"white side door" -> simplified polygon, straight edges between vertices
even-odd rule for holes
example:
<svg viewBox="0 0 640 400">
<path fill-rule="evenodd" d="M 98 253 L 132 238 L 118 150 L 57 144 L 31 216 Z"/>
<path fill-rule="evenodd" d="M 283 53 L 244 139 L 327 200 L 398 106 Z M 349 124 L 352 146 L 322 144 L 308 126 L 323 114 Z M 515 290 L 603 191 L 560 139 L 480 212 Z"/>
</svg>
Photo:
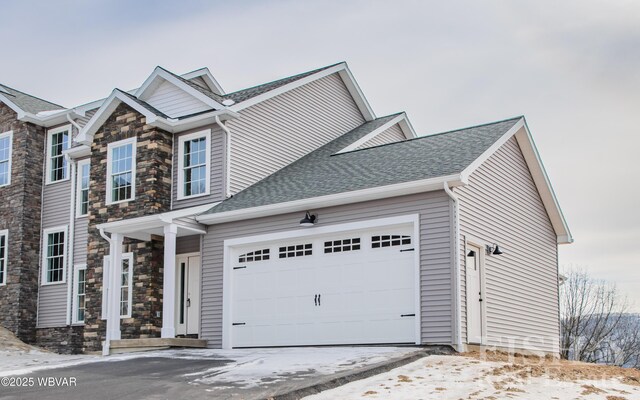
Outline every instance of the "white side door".
<svg viewBox="0 0 640 400">
<path fill-rule="evenodd" d="M 200 256 L 191 255 L 193 256 L 178 256 L 177 264 L 176 291 L 176 314 L 175 318 L 177 335 L 199 335 L 200 313 Z"/>
<path fill-rule="evenodd" d="M 482 344 L 483 330 L 483 297 L 481 281 L 482 273 L 482 262 L 481 249 L 477 246 L 467 244 L 466 253 L 466 303 L 467 325 L 467 342 L 471 344 Z"/>
</svg>

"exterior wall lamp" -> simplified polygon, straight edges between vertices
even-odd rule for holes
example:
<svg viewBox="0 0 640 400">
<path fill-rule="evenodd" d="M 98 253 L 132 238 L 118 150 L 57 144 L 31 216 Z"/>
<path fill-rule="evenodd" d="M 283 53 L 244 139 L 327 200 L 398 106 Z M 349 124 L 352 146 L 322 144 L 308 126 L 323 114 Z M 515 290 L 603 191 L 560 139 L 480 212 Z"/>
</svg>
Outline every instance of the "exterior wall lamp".
<svg viewBox="0 0 640 400">
<path fill-rule="evenodd" d="M 304 218 L 300 220 L 300 226 L 309 227 L 310 227 L 314 226 L 317 221 L 317 215 L 314 215 L 307 211 Z"/>
<path fill-rule="evenodd" d="M 486 254 L 489 255 L 502 255 L 503 253 L 500 249 L 498 245 L 499 244 L 494 243 L 493 245 L 486 245 Z"/>
</svg>

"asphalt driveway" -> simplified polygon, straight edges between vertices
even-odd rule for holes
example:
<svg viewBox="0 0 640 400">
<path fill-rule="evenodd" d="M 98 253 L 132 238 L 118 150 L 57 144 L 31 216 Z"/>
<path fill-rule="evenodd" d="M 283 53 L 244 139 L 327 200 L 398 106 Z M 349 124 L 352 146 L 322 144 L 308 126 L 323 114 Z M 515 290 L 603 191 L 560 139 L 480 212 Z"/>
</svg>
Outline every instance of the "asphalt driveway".
<svg viewBox="0 0 640 400">
<path fill-rule="evenodd" d="M 407 347 L 321 347 L 313 348 L 244 349 L 236 350 L 169 350 L 111 357 L 68 366 L 55 367 L 3 378 L 3 383 L 0 387 L 0 399 L 48 398 L 53 400 L 86 399 L 94 400 L 111 399 L 176 399 L 180 398 L 197 399 L 263 399 L 297 390 L 351 374 L 355 371 L 366 370 L 422 353 L 423 349 Z M 7 382 L 6 378 L 13 378 L 14 382 Z"/>
</svg>

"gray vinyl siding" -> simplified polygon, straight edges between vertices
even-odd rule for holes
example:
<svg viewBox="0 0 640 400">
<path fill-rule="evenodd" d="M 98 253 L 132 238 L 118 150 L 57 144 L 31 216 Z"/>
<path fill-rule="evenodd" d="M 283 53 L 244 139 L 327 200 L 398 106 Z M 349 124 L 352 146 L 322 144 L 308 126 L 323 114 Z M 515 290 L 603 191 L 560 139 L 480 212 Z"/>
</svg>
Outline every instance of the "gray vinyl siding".
<svg viewBox="0 0 640 400">
<path fill-rule="evenodd" d="M 82 264 L 86 264 L 87 260 L 88 231 L 88 217 L 80 217 L 75 220 L 75 230 L 74 245 L 74 265 Z"/>
<path fill-rule="evenodd" d="M 199 253 L 200 251 L 200 247 L 201 235 L 192 235 L 190 236 L 178 237 L 176 241 L 176 254 Z"/>
<path fill-rule="evenodd" d="M 420 213 L 421 307 L 422 331 L 421 338 L 423 343 L 452 344 L 452 338 L 452 244 L 450 204 L 448 196 L 442 191 L 432 192 L 314 210 L 319 216 L 323 226 L 395 216 L 415 214 Z M 202 266 L 202 300 L 201 337 L 208 340 L 208 347 L 222 347 L 222 321 L 223 241 L 227 239 L 299 229 L 298 223 L 301 217 L 301 212 L 210 226 L 208 234 L 203 237 Z"/>
<path fill-rule="evenodd" d="M 171 117 L 175 118 L 200 112 L 211 110 L 211 107 L 171 83 L 164 81 L 145 101 L 153 107 Z"/>
<path fill-rule="evenodd" d="M 556 236 L 515 137 L 507 142 L 471 175 L 469 185 L 455 190 L 460 199 L 460 223 L 462 238 L 460 245 L 462 264 L 462 291 L 463 341 L 466 341 L 466 325 L 465 260 L 464 241 L 470 236 L 487 244 L 498 243 L 504 255 L 485 257 L 485 294 L 487 345 L 506 346 L 511 340 L 516 347 L 538 349 L 557 353 L 559 344 L 558 305 L 558 273 Z"/>
<path fill-rule="evenodd" d="M 231 148 L 231 192 L 236 193 L 363 123 L 364 119 L 356 104 L 337 73 L 312 82 L 259 103 L 240 111 L 240 117 L 226 122 L 232 133 Z"/>
<path fill-rule="evenodd" d="M 399 125 L 397 124 L 392 126 L 387 129 L 361 145 L 357 149 L 362 149 L 377 146 L 396 142 L 401 141 L 406 139 L 406 138 Z"/>
<path fill-rule="evenodd" d="M 179 209 L 213 203 L 223 200 L 225 191 L 225 164 L 226 150 L 225 135 L 221 128 L 217 125 L 211 125 L 183 132 L 174 136 L 174 153 L 173 167 L 173 185 L 172 189 L 173 203 L 172 209 Z M 179 137 L 188 134 L 205 130 L 211 129 L 211 149 L 210 172 L 210 194 L 205 196 L 200 196 L 188 199 L 178 200 L 178 174 L 183 171 L 178 171 L 179 143 Z"/>
<path fill-rule="evenodd" d="M 41 285 L 39 289 L 38 308 L 38 324 L 38 328 L 62 326 L 66 325 L 67 305 L 67 284 L 71 275 L 68 266 L 66 269 L 66 282 L 61 284 L 45 285 Z M 71 179 L 65 181 L 44 185 L 43 192 L 42 230 L 49 228 L 69 225 L 70 211 L 70 201 Z M 41 237 L 42 251 L 45 250 L 44 243 L 46 243 L 46 237 Z M 66 249 L 68 257 L 69 247 L 69 231 L 66 239 L 67 245 Z M 42 270 L 43 266 L 41 264 L 40 269 L 40 279 L 42 279 Z"/>
</svg>

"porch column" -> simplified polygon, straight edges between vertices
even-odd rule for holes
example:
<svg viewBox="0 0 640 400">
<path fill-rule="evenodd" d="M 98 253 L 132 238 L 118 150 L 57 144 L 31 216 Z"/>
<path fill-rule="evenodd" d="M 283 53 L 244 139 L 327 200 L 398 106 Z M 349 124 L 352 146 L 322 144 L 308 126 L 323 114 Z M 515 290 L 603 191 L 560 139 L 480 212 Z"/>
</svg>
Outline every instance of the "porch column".
<svg viewBox="0 0 640 400">
<path fill-rule="evenodd" d="M 175 338 L 175 305 L 176 301 L 175 297 L 176 261 L 176 247 L 177 225 L 173 224 L 169 224 L 164 226 L 164 243 L 163 288 L 163 305 L 161 338 Z"/>
<path fill-rule="evenodd" d="M 120 320 L 120 293 L 122 269 L 122 257 L 123 235 L 118 233 L 113 233 L 111 236 L 108 277 L 107 296 L 107 319 L 106 338 L 107 342 L 121 339 Z"/>
</svg>

